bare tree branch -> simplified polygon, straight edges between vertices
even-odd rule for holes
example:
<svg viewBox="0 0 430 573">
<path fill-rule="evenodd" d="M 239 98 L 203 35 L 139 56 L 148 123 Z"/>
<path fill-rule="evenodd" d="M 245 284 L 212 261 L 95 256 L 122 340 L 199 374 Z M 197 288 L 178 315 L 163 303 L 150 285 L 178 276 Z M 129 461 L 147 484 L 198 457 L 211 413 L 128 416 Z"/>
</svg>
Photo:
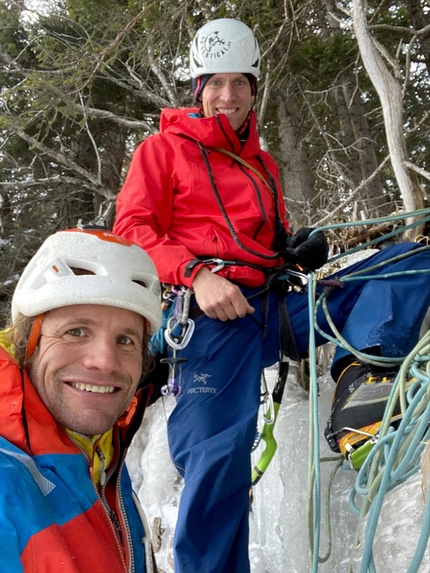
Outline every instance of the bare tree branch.
<svg viewBox="0 0 430 573">
<path fill-rule="evenodd" d="M 369 30 L 388 30 L 397 32 L 402 33 L 406 33 L 412 35 L 424 36 L 430 33 L 430 25 L 428 25 L 423 28 L 419 30 L 415 30 L 412 26 L 411 28 L 399 26 L 395 26 L 387 24 L 375 24 L 373 25 L 369 25 Z"/>
<path fill-rule="evenodd" d="M 351 204 L 352 202 L 367 185 L 378 175 L 389 161 L 389 156 L 387 156 L 373 173 L 365 180 L 361 182 L 359 186 L 354 189 L 346 200 L 339 205 L 332 211 L 326 216 L 315 223 L 314 226 L 318 227 L 324 225 L 336 215 L 344 210 L 347 206 Z"/>
<path fill-rule="evenodd" d="M 153 133 L 157 130 L 153 126 L 146 122 L 141 120 L 134 120 L 119 116 L 109 111 L 93 108 L 86 107 L 82 107 L 75 103 L 75 108 L 83 111 L 88 117 L 102 119 L 106 119 L 114 122 L 125 127 L 133 129 L 142 129 L 151 133 Z"/>
<path fill-rule="evenodd" d="M 147 5 L 126 25 L 122 31 L 118 33 L 113 42 L 104 48 L 99 54 L 97 63 L 95 67 L 84 84 L 80 89 L 82 90 L 90 84 L 93 79 L 103 63 L 106 57 L 123 39 L 127 34 L 144 15 L 146 11 L 153 7 L 157 2 L 152 2 Z"/>
<path fill-rule="evenodd" d="M 58 183 L 63 183 L 72 184 L 76 186 L 80 185 L 79 184 L 79 180 L 75 177 L 59 176 L 52 176 L 52 177 L 33 179 L 29 179 L 12 181 L 6 182 L 0 181 L 0 188 L 7 189 L 26 188 L 30 187 L 52 185 Z M 100 187 L 93 185 L 86 181 L 82 183 L 82 187 L 97 192 L 99 191 Z"/>
<path fill-rule="evenodd" d="M 417 166 L 409 161 L 405 161 L 404 164 L 405 166 L 422 176 L 428 180 L 430 180 L 430 173 L 427 171 Z"/>
<path fill-rule="evenodd" d="M 179 104 L 177 96 L 172 87 L 172 83 L 168 81 L 164 74 L 162 72 L 160 68 L 156 63 L 153 57 L 153 49 L 149 46 L 147 52 L 149 62 L 151 69 L 156 76 L 159 80 L 165 92 L 167 93 L 171 103 L 176 108 Z"/>
<path fill-rule="evenodd" d="M 77 173 L 83 177 L 96 187 L 99 185 L 98 178 L 88 171 L 69 159 L 62 153 L 52 150 L 33 137 L 29 135 L 21 130 L 17 130 L 16 134 L 32 146 L 47 154 L 49 156 L 65 167 Z"/>
</svg>

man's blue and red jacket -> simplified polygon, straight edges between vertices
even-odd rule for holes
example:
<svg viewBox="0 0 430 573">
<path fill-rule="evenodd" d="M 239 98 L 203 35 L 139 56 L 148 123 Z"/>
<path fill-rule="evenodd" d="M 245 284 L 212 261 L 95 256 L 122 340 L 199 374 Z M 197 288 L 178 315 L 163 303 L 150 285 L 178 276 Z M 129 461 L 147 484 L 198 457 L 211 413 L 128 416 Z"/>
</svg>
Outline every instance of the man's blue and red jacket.
<svg viewBox="0 0 430 573">
<path fill-rule="evenodd" d="M 4 349 L 0 347 L 0 573 L 138 573 L 155 571 L 150 543 L 145 533 L 141 513 L 136 506 L 128 472 L 124 462 L 127 447 L 140 422 L 142 412 L 129 415 L 113 428 L 114 458 L 109 467 L 107 482 L 102 489 L 96 488 L 91 477 L 89 459 L 54 420 L 42 402 L 27 375 Z"/>
</svg>

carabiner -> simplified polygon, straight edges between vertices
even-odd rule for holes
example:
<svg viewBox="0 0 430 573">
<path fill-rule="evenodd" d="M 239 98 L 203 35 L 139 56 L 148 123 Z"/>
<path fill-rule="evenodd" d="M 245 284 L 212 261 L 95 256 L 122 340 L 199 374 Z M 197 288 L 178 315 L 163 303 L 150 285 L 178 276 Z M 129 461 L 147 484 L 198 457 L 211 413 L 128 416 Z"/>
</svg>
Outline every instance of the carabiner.
<svg viewBox="0 0 430 573">
<path fill-rule="evenodd" d="M 183 324 L 179 322 L 176 317 L 170 317 L 168 321 L 164 336 L 167 343 L 171 348 L 177 350 L 181 350 L 185 348 L 188 344 L 193 334 L 195 328 L 195 324 L 193 320 L 188 318 L 187 321 Z M 179 325 L 181 330 L 179 335 L 172 334 Z"/>
<path fill-rule="evenodd" d="M 267 398 L 266 399 L 263 404 L 263 417 L 266 424 L 271 425 L 274 423 L 275 419 L 275 412 L 272 394 L 268 394 Z"/>
<path fill-rule="evenodd" d="M 179 398 L 182 394 L 181 374 L 181 370 L 179 367 L 179 374 L 178 371 L 178 364 L 188 361 L 184 358 L 179 358 L 174 356 L 170 358 L 163 358 L 159 361 L 162 363 L 167 363 L 169 370 L 168 382 L 161 389 L 161 393 L 163 396 L 172 395 Z"/>
<path fill-rule="evenodd" d="M 214 264 L 217 265 L 210 269 L 211 273 L 216 273 L 222 269 L 223 269 L 225 265 L 225 261 L 219 258 L 209 258 L 211 259 L 206 259 L 202 261 L 204 263 L 210 265 L 210 264 Z"/>
<path fill-rule="evenodd" d="M 214 260 L 212 261 L 217 263 L 217 265 L 211 269 L 211 272 L 215 274 L 216 273 L 223 269 L 225 265 L 225 263 L 223 260 L 219 259 L 212 259 Z"/>
<path fill-rule="evenodd" d="M 268 391 L 267 383 L 263 369 L 261 379 L 261 383 L 262 389 L 260 402 L 262 406 L 263 416 L 265 423 L 269 425 L 273 424 L 275 420 L 275 412 L 272 394 Z"/>
</svg>

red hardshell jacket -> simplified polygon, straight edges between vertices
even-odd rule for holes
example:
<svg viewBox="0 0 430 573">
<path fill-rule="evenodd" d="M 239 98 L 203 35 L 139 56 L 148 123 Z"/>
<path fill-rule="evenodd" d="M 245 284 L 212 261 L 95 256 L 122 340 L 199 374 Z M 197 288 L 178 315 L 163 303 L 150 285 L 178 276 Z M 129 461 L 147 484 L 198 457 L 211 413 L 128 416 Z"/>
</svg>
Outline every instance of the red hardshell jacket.
<svg viewBox="0 0 430 573">
<path fill-rule="evenodd" d="M 200 266 L 189 264 L 197 258 L 216 258 L 228 261 L 238 261 L 265 268 L 271 268 L 283 263 L 275 254 L 275 239 L 276 213 L 273 192 L 253 171 L 233 158 L 213 148 L 222 148 L 239 156 L 256 170 L 268 181 L 270 174 L 275 183 L 281 223 L 288 230 L 284 202 L 278 177 L 278 168 L 272 156 L 260 148 L 254 111 L 250 115 L 249 134 L 245 143 L 241 142 L 224 114 L 206 118 L 197 117 L 198 109 L 163 109 L 160 122 L 160 133 L 150 136 L 139 145 L 133 156 L 126 180 L 117 200 L 114 232 L 135 242 L 145 249 L 156 264 L 162 283 L 190 286 Z M 236 283 L 252 287 L 264 284 L 264 272 L 245 266 L 227 266 L 218 273 Z"/>
<path fill-rule="evenodd" d="M 131 411 L 113 429 L 115 454 L 107 473 L 106 485 L 97 491 L 91 478 L 90 461 L 53 418 L 42 402 L 27 375 L 4 349 L 0 348 L 0 570 L 5 573 L 96 573 L 100 572 L 119 573 L 149 573 L 156 570 L 148 537 L 145 533 L 141 513 L 136 506 L 129 476 L 124 461 L 128 445 L 141 420 L 143 406 L 133 408 L 134 418 Z M 113 519 L 112 508 L 118 518 Z"/>
</svg>

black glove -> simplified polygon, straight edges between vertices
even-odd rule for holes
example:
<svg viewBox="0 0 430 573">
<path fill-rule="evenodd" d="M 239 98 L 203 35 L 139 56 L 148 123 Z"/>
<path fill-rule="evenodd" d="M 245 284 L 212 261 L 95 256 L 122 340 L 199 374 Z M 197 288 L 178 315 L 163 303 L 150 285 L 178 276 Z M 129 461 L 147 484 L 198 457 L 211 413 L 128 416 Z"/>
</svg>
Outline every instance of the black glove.
<svg viewBox="0 0 430 573">
<path fill-rule="evenodd" d="M 329 246 L 324 234 L 322 231 L 318 231 L 308 238 L 313 229 L 311 228 L 302 228 L 293 235 L 289 240 L 288 247 L 281 253 L 286 262 L 290 262 L 298 265 L 307 271 L 312 271 L 317 269 L 324 265 L 328 260 Z"/>
</svg>

